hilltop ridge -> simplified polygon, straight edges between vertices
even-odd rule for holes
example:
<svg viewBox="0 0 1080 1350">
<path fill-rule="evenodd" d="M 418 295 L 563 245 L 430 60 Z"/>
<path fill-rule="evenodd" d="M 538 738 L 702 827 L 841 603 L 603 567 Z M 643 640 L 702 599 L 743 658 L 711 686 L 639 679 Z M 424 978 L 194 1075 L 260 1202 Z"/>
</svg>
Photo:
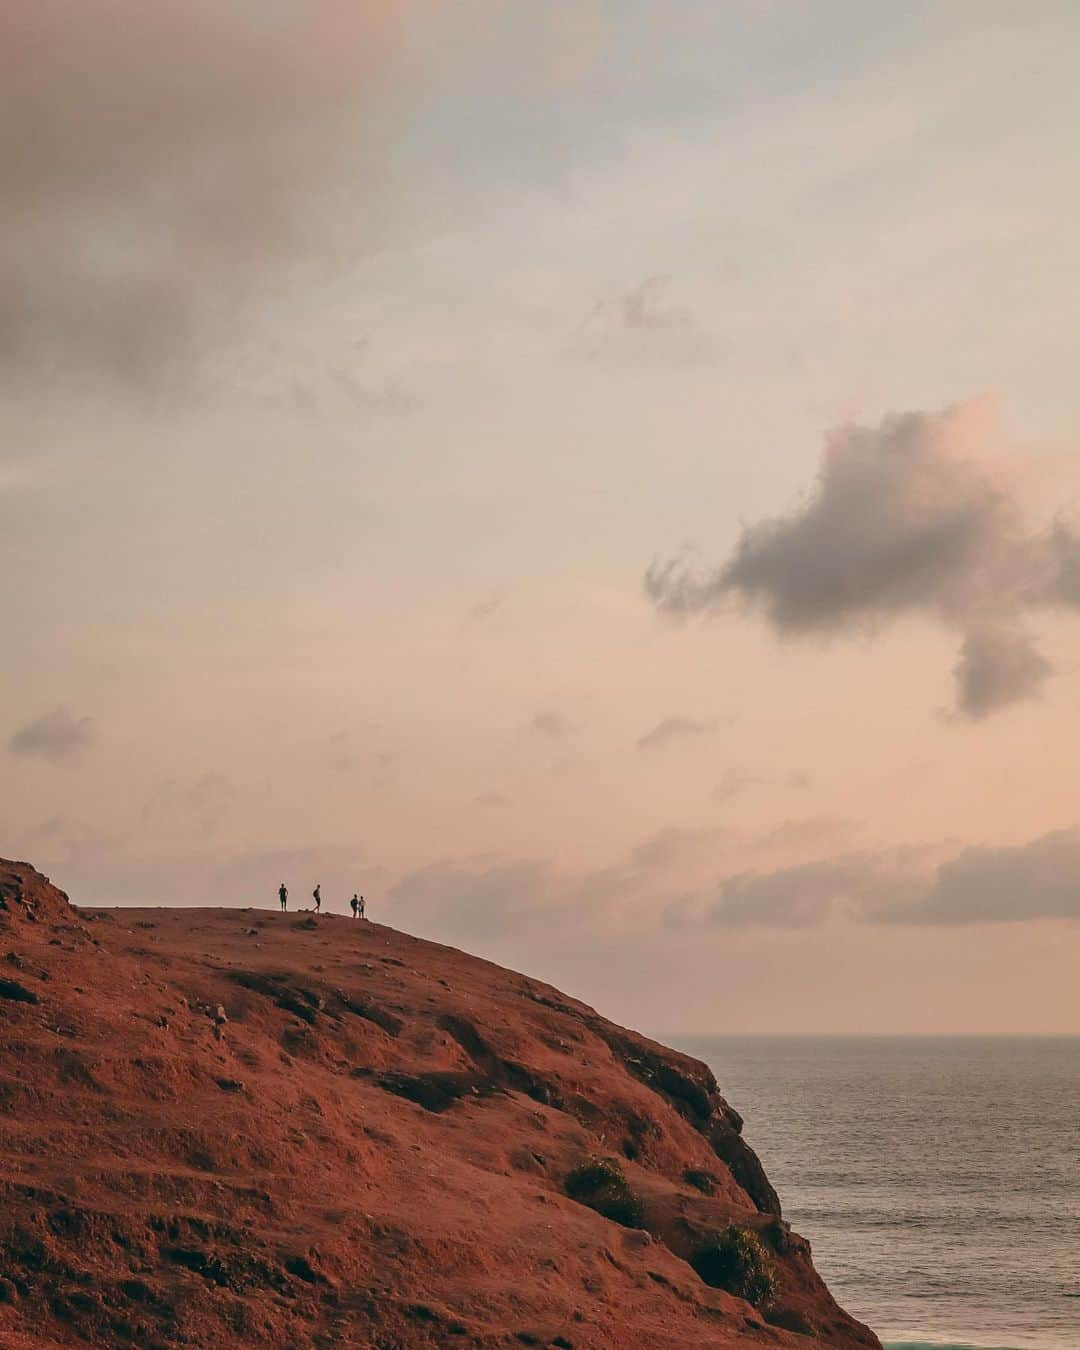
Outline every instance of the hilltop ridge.
<svg viewBox="0 0 1080 1350">
<path fill-rule="evenodd" d="M 332 1347 L 559 1345 L 579 1350 L 708 1347 L 878 1347 L 877 1337 L 838 1307 L 813 1268 L 809 1245 L 785 1224 L 778 1199 L 708 1067 L 619 1026 L 544 983 L 369 921 L 252 909 L 79 909 L 28 864 L 0 862 L 0 1154 L 5 1223 L 0 1230 L 0 1345 L 10 1350 L 79 1345 Z M 688 1262 L 706 1239 L 732 1223 L 758 1236 L 775 1272 L 775 1294 L 762 1308 L 704 1282 Z M 565 1193 L 573 1169 L 598 1160 L 615 1164 L 640 1208 L 633 1227 L 614 1222 Z"/>
</svg>

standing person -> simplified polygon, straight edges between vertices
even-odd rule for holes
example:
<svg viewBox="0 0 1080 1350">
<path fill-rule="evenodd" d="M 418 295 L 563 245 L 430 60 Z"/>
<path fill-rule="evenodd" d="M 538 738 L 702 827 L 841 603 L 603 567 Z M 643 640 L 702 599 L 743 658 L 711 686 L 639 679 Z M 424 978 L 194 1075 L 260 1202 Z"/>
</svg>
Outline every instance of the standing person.
<svg viewBox="0 0 1080 1350">
<path fill-rule="evenodd" d="M 315 911 L 317 913 L 321 912 L 321 893 L 320 884 L 316 884 L 312 894 L 314 899 Z"/>
<path fill-rule="evenodd" d="M 363 896 L 360 896 L 358 903 L 358 916 L 361 920 L 365 918 L 365 900 Z"/>
<path fill-rule="evenodd" d="M 282 912 L 286 911 L 287 907 L 288 892 L 285 884 L 283 881 L 279 887 L 278 893 L 280 905 Z"/>
<path fill-rule="evenodd" d="M 359 901 L 357 896 L 355 893 L 350 902 L 350 906 L 354 919 L 359 916 Z"/>
</svg>

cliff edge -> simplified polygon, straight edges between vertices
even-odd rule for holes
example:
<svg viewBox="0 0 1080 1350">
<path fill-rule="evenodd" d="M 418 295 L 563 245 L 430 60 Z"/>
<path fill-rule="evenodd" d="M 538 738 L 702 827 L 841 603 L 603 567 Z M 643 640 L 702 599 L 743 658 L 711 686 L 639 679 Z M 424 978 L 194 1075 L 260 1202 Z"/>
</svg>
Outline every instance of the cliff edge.
<svg viewBox="0 0 1080 1350">
<path fill-rule="evenodd" d="M 808 1244 L 783 1222 L 777 1197 L 705 1065 L 621 1028 L 548 986 L 464 954 L 367 921 L 264 910 L 77 909 L 27 863 L 0 863 L 0 1346 L 276 1347 L 554 1346 L 579 1350 L 687 1350 L 691 1347 L 879 1347 L 876 1337 L 837 1306 L 813 1268 Z M 689 1262 L 731 1225 L 760 1239 L 775 1287 L 758 1305 L 704 1282 Z M 599 1165 L 633 1201 L 618 1223 L 604 1216 L 574 1170 Z"/>
</svg>

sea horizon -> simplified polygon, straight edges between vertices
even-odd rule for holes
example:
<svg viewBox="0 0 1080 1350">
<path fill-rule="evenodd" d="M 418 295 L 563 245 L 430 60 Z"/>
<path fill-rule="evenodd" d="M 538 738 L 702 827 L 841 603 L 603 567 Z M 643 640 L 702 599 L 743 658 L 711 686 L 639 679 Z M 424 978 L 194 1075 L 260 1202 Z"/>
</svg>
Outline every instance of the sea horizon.
<svg viewBox="0 0 1080 1350">
<path fill-rule="evenodd" d="M 982 1040 L 1022 1041 L 1027 1040 L 1080 1040 L 1080 1030 L 1072 1031 L 1030 1032 L 752 1032 L 683 1032 L 647 1033 L 660 1043 L 672 1044 L 677 1041 L 691 1039 L 730 1040 L 828 1040 L 860 1041 L 881 1040 L 973 1041 Z"/>
</svg>

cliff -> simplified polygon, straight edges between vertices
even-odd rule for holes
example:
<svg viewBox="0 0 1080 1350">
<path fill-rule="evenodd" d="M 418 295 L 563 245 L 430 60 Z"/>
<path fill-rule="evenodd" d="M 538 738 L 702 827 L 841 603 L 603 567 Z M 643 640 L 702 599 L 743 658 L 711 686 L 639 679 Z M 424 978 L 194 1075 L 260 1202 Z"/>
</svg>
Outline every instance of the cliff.
<svg viewBox="0 0 1080 1350">
<path fill-rule="evenodd" d="M 615 1347 L 877 1347 L 877 1339 L 836 1305 L 813 1268 L 808 1244 L 789 1230 L 769 1182 L 705 1065 L 616 1026 L 548 985 L 367 921 L 264 910 L 78 909 L 27 864 L 0 863 L 0 1344 L 8 1350 L 79 1345 L 322 1347 L 504 1346 Z M 776 1286 L 760 1307 L 703 1281 L 688 1261 L 730 1224 L 760 1236 Z M 574 1178 L 575 1167 L 614 1159 L 632 1208 L 617 1224 Z"/>
</svg>

